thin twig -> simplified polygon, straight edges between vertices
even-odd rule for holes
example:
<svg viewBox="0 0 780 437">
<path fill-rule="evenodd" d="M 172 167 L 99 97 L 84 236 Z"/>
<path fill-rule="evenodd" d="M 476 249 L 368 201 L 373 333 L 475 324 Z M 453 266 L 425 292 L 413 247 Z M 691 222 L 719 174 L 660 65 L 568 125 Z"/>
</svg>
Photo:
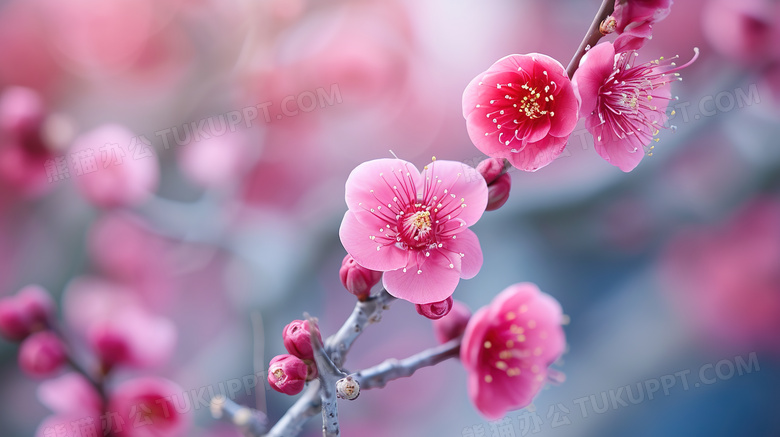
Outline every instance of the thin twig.
<svg viewBox="0 0 780 437">
<path fill-rule="evenodd" d="M 600 30 L 601 23 L 614 12 L 614 0 L 603 0 L 601 6 L 581 43 L 570 62 L 567 68 L 567 75 L 572 78 L 579 65 L 581 59 L 589 49 L 593 47 L 603 36 Z"/>
<path fill-rule="evenodd" d="M 425 367 L 433 366 L 448 359 L 458 357 L 460 351 L 461 339 L 458 338 L 433 348 L 428 349 L 403 360 L 389 359 L 375 366 L 356 372 L 352 375 L 357 381 L 361 389 L 384 388 L 389 381 L 413 375 L 419 369 Z"/>
</svg>

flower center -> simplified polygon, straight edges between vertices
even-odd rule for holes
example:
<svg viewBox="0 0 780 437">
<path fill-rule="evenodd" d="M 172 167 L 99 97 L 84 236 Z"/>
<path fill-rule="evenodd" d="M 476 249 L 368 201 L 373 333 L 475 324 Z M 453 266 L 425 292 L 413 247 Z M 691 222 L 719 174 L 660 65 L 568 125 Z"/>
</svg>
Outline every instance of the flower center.
<svg viewBox="0 0 780 437">
<path fill-rule="evenodd" d="M 412 224 L 410 225 L 416 227 L 419 232 L 427 232 L 431 230 L 431 226 L 430 211 L 418 211 L 411 216 L 407 220 Z"/>
<path fill-rule="evenodd" d="M 422 208 L 422 204 L 415 204 L 413 210 L 406 214 L 401 219 L 401 231 L 399 234 L 399 240 L 411 248 L 419 248 L 429 245 L 433 238 L 431 212 Z"/>
<path fill-rule="evenodd" d="M 530 119 L 536 119 L 548 113 L 548 111 L 542 109 L 537 100 L 541 98 L 541 94 L 536 89 L 531 87 L 527 83 L 521 86 L 521 89 L 525 90 L 529 93 L 523 97 L 518 104 L 519 113 L 524 115 Z"/>
</svg>

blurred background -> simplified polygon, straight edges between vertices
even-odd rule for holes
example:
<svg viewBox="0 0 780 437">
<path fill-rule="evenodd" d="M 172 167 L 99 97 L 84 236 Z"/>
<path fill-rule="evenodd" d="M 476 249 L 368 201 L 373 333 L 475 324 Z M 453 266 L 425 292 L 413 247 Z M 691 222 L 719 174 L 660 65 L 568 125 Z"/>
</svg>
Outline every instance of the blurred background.
<svg viewBox="0 0 780 437">
<path fill-rule="evenodd" d="M 12 295 L 27 284 L 40 284 L 55 297 L 63 329 L 84 363 L 92 363 L 84 334 L 93 321 L 113 318 L 128 306 L 175 325 L 175 341 L 164 360 L 114 373 L 109 385 L 140 375 L 158 375 L 176 382 L 191 401 L 189 436 L 238 436 L 238 432 L 212 419 L 198 394 L 207 399 L 241 381 L 235 400 L 264 409 L 276 421 L 295 399 L 263 388 L 268 359 L 283 352 L 282 327 L 306 311 L 319 318 L 324 337 L 334 332 L 351 311 L 355 299 L 342 288 L 337 274 L 344 252 L 336 233 L 346 207 L 343 199 L 346 176 L 362 161 L 395 154 L 422 167 L 433 156 L 475 165 L 483 158 L 467 138 L 460 97 L 467 83 L 499 58 L 511 53 L 543 52 L 567 64 L 598 7 L 599 1 L 289 0 L 10 0 L 0 4 L 0 295 Z M 669 129 L 637 169 L 627 175 L 598 157 L 581 121 L 562 157 L 536 173 L 514 172 L 510 202 L 475 225 L 486 259 L 480 275 L 461 284 L 454 296 L 476 310 L 510 284 L 529 280 L 559 300 L 572 321 L 566 328 L 569 349 L 557 367 L 568 376 L 562 385 L 545 388 L 530 410 L 511 412 L 503 422 L 488 422 L 468 402 L 465 371 L 454 359 L 341 405 L 342 432 L 347 436 L 780 436 L 780 201 L 780 5 L 777 1 L 679 0 L 640 54 L 639 61 L 678 55 L 686 62 L 698 46 L 702 55 L 674 86 Z M 355 345 L 346 364 L 352 371 L 436 345 L 430 323 L 407 302 L 398 302 Z M 17 369 L 17 344 L 0 342 L 0 419 L 5 437 L 29 437 L 50 413 L 35 395 L 39 383 Z M 155 337 L 157 330 L 131 324 L 124 328 Z M 304 435 L 319 435 L 320 419 L 315 416 Z M 262 375 L 255 394 L 252 374 Z"/>
</svg>

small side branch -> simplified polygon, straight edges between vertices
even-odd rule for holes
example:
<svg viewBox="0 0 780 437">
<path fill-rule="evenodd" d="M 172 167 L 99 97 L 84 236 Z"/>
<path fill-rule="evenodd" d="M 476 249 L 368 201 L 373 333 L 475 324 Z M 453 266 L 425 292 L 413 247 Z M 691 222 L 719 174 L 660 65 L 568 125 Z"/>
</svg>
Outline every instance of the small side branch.
<svg viewBox="0 0 780 437">
<path fill-rule="evenodd" d="M 210 406 L 211 412 L 213 417 L 224 420 L 233 424 L 238 427 L 245 436 L 250 437 L 261 437 L 265 429 L 265 415 L 258 411 L 237 404 L 224 396 L 219 395 L 212 398 Z"/>
<path fill-rule="evenodd" d="M 581 43 L 570 62 L 567 69 L 568 78 L 572 78 L 579 65 L 580 61 L 587 51 L 595 45 L 603 36 L 600 29 L 601 23 L 614 12 L 614 0 L 603 0 L 601 6 Z"/>
<path fill-rule="evenodd" d="M 389 359 L 373 367 L 359 371 L 352 375 L 359 384 L 361 389 L 384 388 L 389 381 L 410 376 L 421 368 L 435 365 L 445 360 L 458 357 L 460 352 L 461 339 L 457 338 L 434 348 L 428 349 L 403 360 Z"/>
</svg>

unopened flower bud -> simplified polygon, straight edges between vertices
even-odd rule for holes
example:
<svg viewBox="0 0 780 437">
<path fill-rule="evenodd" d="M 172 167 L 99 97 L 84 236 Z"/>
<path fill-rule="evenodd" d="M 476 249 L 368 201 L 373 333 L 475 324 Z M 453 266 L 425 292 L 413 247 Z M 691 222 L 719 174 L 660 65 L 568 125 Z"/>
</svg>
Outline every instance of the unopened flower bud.
<svg viewBox="0 0 780 437">
<path fill-rule="evenodd" d="M 459 301 L 454 301 L 450 312 L 445 316 L 437 320 L 433 320 L 434 333 L 439 343 L 445 343 L 462 335 L 465 330 L 472 313 L 466 305 Z"/>
<path fill-rule="evenodd" d="M 268 381 L 271 387 L 278 392 L 290 395 L 294 395 L 300 393 L 303 389 L 306 381 L 308 368 L 304 361 L 294 355 L 284 354 L 273 358 L 270 363 L 268 375 Z"/>
<path fill-rule="evenodd" d="M 283 333 L 283 340 L 285 347 L 289 353 L 303 360 L 313 360 L 314 358 L 311 340 L 310 322 L 301 320 L 294 320 L 285 327 Z M 322 344 L 322 337 L 316 324 L 313 328 L 315 334 Z"/>
<path fill-rule="evenodd" d="M 36 285 L 30 285 L 20 290 L 16 297 L 22 310 L 29 319 L 33 330 L 42 328 L 48 326 L 50 318 L 53 316 L 56 306 L 50 294 L 41 287 Z"/>
<path fill-rule="evenodd" d="M 39 377 L 48 376 L 62 366 L 65 362 L 67 358 L 67 353 L 64 345 L 57 335 L 50 331 L 46 331 L 33 334 L 24 340 L 20 347 L 18 359 L 19 365 L 22 370 L 30 376 Z"/>
<path fill-rule="evenodd" d="M 50 319 L 54 312 L 55 306 L 51 296 L 39 286 L 32 285 L 24 288 L 16 295 L 0 299 L 0 335 L 12 341 L 21 341 L 32 333 L 47 327 Z"/>
<path fill-rule="evenodd" d="M 489 158 L 480 162 L 477 167 L 477 171 L 483 176 L 488 186 L 488 203 L 485 211 L 496 210 L 505 204 L 509 197 L 511 185 L 511 176 L 504 171 L 504 160 L 500 158 Z"/>
<path fill-rule="evenodd" d="M 614 17 L 610 15 L 603 21 L 601 23 L 599 27 L 600 33 L 603 35 L 607 35 L 612 33 L 616 30 L 617 26 L 617 21 Z"/>
<path fill-rule="evenodd" d="M 416 304 L 415 307 L 418 313 L 430 319 L 435 320 L 442 318 L 450 312 L 453 304 L 453 299 L 451 296 L 443 301 L 425 304 Z"/>
<path fill-rule="evenodd" d="M 360 392 L 360 386 L 357 380 L 355 380 L 352 376 L 348 376 L 337 381 L 336 386 L 336 394 L 338 398 L 349 400 L 354 400 L 359 396 Z"/>
<path fill-rule="evenodd" d="M 341 281 L 345 288 L 352 294 L 356 296 L 361 301 L 367 299 L 370 295 L 371 288 L 378 283 L 382 276 L 382 272 L 371 270 L 361 266 L 348 254 L 343 260 L 339 273 Z"/>
</svg>

